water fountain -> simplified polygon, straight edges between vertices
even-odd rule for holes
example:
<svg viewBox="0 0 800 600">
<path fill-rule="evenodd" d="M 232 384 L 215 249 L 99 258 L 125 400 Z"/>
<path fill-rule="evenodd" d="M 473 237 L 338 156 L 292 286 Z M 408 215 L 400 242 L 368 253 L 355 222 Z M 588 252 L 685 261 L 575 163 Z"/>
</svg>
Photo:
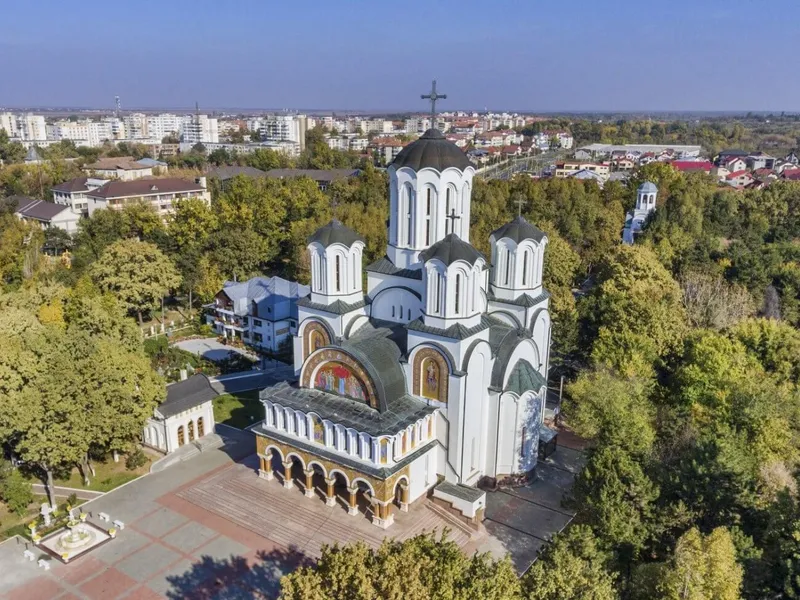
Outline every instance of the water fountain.
<svg viewBox="0 0 800 600">
<path fill-rule="evenodd" d="M 101 544 L 111 539 L 111 535 L 103 529 L 89 522 L 85 522 L 71 517 L 63 528 L 49 535 L 40 541 L 39 545 L 49 553 L 62 561 L 67 562 L 87 552 Z"/>
</svg>

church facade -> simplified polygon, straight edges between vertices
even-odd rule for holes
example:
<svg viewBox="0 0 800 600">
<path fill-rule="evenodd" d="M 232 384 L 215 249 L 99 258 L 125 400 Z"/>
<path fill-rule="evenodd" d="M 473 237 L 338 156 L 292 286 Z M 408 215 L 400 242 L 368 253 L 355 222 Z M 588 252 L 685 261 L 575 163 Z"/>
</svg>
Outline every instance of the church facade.
<svg viewBox="0 0 800 600">
<path fill-rule="evenodd" d="M 549 435 L 543 424 L 551 330 L 549 295 L 541 284 L 547 236 L 520 216 L 491 234 L 491 257 L 484 256 L 470 244 L 469 222 L 474 169 L 464 153 L 433 129 L 402 150 L 389 167 L 390 184 L 388 242 L 384 258 L 364 267 L 364 238 L 335 220 L 310 236 L 311 292 L 299 301 L 298 328 L 293 340 L 297 384 L 281 383 L 260 392 L 266 417 L 255 429 L 261 476 L 272 480 L 277 470 L 285 487 L 302 486 L 310 498 L 320 488 L 329 506 L 341 501 L 353 515 L 365 504 L 376 526 L 391 526 L 394 505 L 405 511 L 410 503 L 430 493 L 460 511 L 466 519 L 480 520 L 485 496 L 477 487 L 479 482 L 523 481 L 536 467 L 540 435 Z"/>
</svg>

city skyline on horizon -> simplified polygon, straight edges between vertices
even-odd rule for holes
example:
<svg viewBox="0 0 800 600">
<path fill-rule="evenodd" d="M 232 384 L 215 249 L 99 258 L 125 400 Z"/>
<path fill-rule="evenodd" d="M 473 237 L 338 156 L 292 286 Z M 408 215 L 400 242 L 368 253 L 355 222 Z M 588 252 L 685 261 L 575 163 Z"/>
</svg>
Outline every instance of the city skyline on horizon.
<svg viewBox="0 0 800 600">
<path fill-rule="evenodd" d="M 567 6 L 518 6 L 510 0 L 498 0 L 487 16 L 485 7 L 472 0 L 431 3 L 408 0 L 401 10 L 357 0 L 344 7 L 312 1 L 272 6 L 245 0 L 233 10 L 211 2 L 178 0 L 165 6 L 144 0 L 135 15 L 118 6 L 86 0 L 80 12 L 68 3 L 43 0 L 34 11 L 28 3 L 8 7 L 9 22 L 36 24 L 36 37 L 23 27 L 6 34 L 0 42 L 0 53 L 9 57 L 0 89 L 0 104 L 10 107 L 82 107 L 111 110 L 114 94 L 122 97 L 125 106 L 153 109 L 194 105 L 195 99 L 207 110 L 243 109 L 265 105 L 313 110 L 375 112 L 426 112 L 420 96 L 435 77 L 449 97 L 440 110 L 482 110 L 554 113 L 799 112 L 800 79 L 788 77 L 784 57 L 800 54 L 800 38 L 795 21 L 784 17 L 794 6 L 787 0 L 778 0 L 754 22 L 751 1 L 731 0 L 722 7 L 701 6 L 687 0 L 676 0 L 668 5 L 598 6 L 587 1 Z M 111 27 L 89 27 L 84 15 L 93 8 Z M 247 23 L 264 24 L 248 36 Z"/>
</svg>

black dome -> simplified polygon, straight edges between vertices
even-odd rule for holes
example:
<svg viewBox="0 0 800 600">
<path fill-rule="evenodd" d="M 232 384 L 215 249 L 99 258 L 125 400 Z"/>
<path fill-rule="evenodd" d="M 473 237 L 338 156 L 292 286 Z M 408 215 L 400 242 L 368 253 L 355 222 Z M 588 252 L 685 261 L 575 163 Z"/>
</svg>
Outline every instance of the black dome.
<svg viewBox="0 0 800 600">
<path fill-rule="evenodd" d="M 453 167 L 463 171 L 471 164 L 465 153 L 453 143 L 448 141 L 438 129 L 429 129 L 419 139 L 405 147 L 396 157 L 391 165 L 398 169 L 402 167 L 407 167 L 417 171 L 426 168 L 431 168 L 441 172 L 448 168 Z"/>
<path fill-rule="evenodd" d="M 517 243 L 527 239 L 531 239 L 539 243 L 546 237 L 546 234 L 535 226 L 531 224 L 522 216 L 518 216 L 508 223 L 495 230 L 491 235 L 495 240 L 499 240 L 503 238 L 508 238 Z"/>
<path fill-rule="evenodd" d="M 344 225 L 339 221 L 335 219 L 316 231 L 308 238 L 308 243 L 320 243 L 323 247 L 327 247 L 333 244 L 338 243 L 345 245 L 348 248 L 358 241 L 365 242 L 364 238 L 354 231 Z"/>
<path fill-rule="evenodd" d="M 437 259 L 447 266 L 459 260 L 465 261 L 473 266 L 477 260 L 485 257 L 476 249 L 472 245 L 458 237 L 455 233 L 450 233 L 442 239 L 420 253 L 420 258 L 423 263 L 433 259 Z"/>
</svg>

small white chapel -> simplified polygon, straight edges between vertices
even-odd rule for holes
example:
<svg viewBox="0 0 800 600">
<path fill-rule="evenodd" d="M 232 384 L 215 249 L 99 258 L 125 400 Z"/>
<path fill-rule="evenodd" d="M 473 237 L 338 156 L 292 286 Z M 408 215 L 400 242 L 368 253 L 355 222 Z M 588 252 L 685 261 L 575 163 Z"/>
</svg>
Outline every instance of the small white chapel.
<svg viewBox="0 0 800 600">
<path fill-rule="evenodd" d="M 393 524 L 392 506 L 404 511 L 416 500 L 429 495 L 449 505 L 474 524 L 482 520 L 486 494 L 477 486 L 526 482 L 535 472 L 541 437 L 551 441 L 553 434 L 543 423 L 551 334 L 548 292 L 542 287 L 543 259 L 548 240 L 543 232 L 520 216 L 491 233 L 491 256 L 483 256 L 470 242 L 471 194 L 475 169 L 462 150 L 433 128 L 402 150 L 388 168 L 390 213 L 386 256 L 366 267 L 361 264 L 366 242 L 360 235 L 334 219 L 307 240 L 311 267 L 311 295 L 299 300 L 298 328 L 293 340 L 297 384 L 279 383 L 260 392 L 266 419 L 255 428 L 261 476 L 271 480 L 277 475 L 285 487 L 302 486 L 309 497 L 314 497 L 314 480 L 321 481 L 329 506 L 342 501 L 354 515 L 366 498 L 373 523 L 385 528 Z"/>
</svg>

